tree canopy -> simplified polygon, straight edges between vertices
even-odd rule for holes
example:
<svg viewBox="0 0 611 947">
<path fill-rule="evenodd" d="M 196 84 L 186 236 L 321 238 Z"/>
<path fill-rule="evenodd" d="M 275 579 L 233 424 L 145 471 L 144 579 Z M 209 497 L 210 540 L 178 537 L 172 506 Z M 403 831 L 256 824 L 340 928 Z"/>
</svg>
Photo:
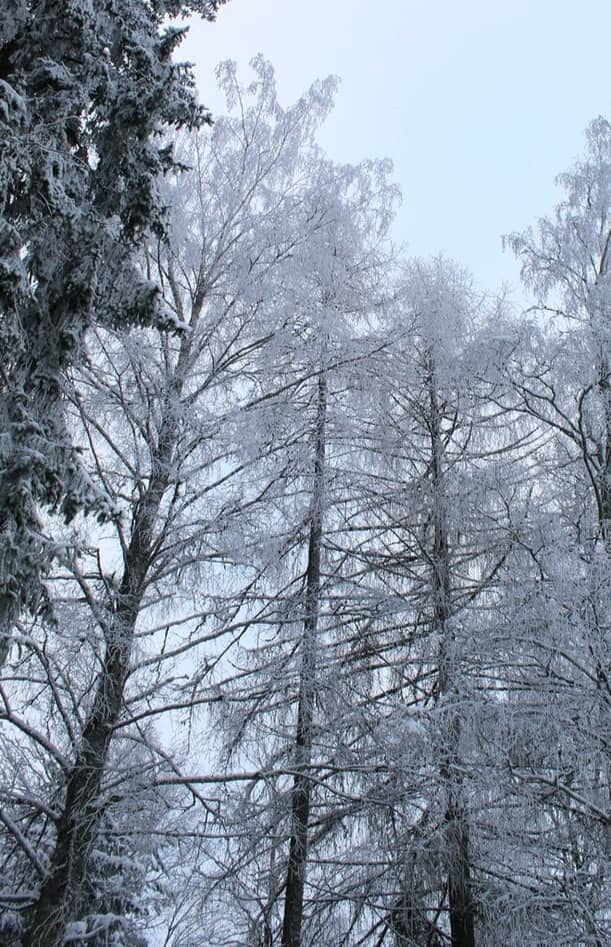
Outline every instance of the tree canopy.
<svg viewBox="0 0 611 947">
<path fill-rule="evenodd" d="M 0 683 L 0 941 L 12 947 L 154 947 L 325 947 L 602 947 L 611 939 L 609 829 L 611 720 L 610 617 L 611 380 L 609 283 L 611 132 L 605 118 L 590 124 L 584 159 L 559 179 L 567 196 L 535 229 L 509 236 L 533 302 L 524 312 L 485 292 L 457 261 L 412 259 L 391 242 L 391 224 L 399 196 L 389 161 L 333 162 L 317 143 L 318 130 L 333 107 L 335 79 L 317 82 L 289 107 L 279 103 L 272 65 L 257 56 L 246 84 L 234 62 L 216 70 L 228 109 L 212 124 L 195 99 L 189 71 L 171 60 L 181 34 L 166 17 L 216 12 L 213 3 L 41 3 L 12 2 L 1 23 L 0 171 L 3 197 L 0 316 L 2 354 L 2 552 L 4 644 Z"/>
</svg>

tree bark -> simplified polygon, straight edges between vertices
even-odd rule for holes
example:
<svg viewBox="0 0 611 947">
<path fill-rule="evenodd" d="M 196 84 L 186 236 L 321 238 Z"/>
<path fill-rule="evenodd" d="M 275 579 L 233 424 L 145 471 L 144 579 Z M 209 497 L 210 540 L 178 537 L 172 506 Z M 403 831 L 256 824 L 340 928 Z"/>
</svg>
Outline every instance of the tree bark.
<svg viewBox="0 0 611 947">
<path fill-rule="evenodd" d="M 163 496 L 168 487 L 174 439 L 171 421 L 167 419 L 162 425 L 148 487 L 135 511 L 131 538 L 125 559 L 123 576 L 117 598 L 116 609 L 106 632 L 105 655 L 97 683 L 95 697 L 82 734 L 81 746 L 68 777 L 63 809 L 57 825 L 57 836 L 48 874 L 41 888 L 38 900 L 32 909 L 22 943 L 23 947 L 62 947 L 67 924 L 74 918 L 83 884 L 87 863 L 95 838 L 100 815 L 98 801 L 112 734 L 121 712 L 125 682 L 128 676 L 134 634 L 152 551 L 155 522 Z"/>
<path fill-rule="evenodd" d="M 319 611 L 321 552 L 325 463 L 325 437 L 327 390 L 325 374 L 319 375 L 318 390 L 313 491 L 310 524 L 306 578 L 305 615 L 302 645 L 302 658 L 298 704 L 298 716 L 295 743 L 297 772 L 294 779 L 291 802 L 292 832 L 289 847 L 281 947 L 300 947 L 303 916 L 303 903 L 308 850 L 308 833 L 311 786 L 307 770 L 311 762 L 313 710 L 316 682 L 316 641 Z"/>
<path fill-rule="evenodd" d="M 445 731 L 440 773 L 446 788 L 446 864 L 451 941 L 452 947 L 475 947 L 474 910 L 471 889 L 469 850 L 469 828 L 461 797 L 461 788 L 456 779 L 455 771 L 459 758 L 460 720 L 457 710 L 451 707 Z M 443 437 L 435 374 L 435 367 L 431 356 L 429 367 L 431 466 L 434 510 L 433 571 L 434 625 L 440 636 L 439 677 L 438 698 L 456 695 L 455 658 L 453 651 L 453 635 L 450 627 L 451 611 L 451 594 L 450 555 L 447 519 L 443 493 Z"/>
<path fill-rule="evenodd" d="M 598 386 L 603 404 L 603 409 L 605 422 L 603 442 L 600 447 L 600 483 L 599 520 L 601 533 L 607 551 L 611 552 L 611 357 L 605 352 L 601 362 Z"/>
</svg>

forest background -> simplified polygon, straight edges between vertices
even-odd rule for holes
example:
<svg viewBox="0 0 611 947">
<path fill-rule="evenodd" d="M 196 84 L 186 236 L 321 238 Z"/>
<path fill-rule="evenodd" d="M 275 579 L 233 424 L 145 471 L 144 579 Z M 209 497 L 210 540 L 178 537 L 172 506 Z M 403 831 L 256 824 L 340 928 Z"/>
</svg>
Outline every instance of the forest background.
<svg viewBox="0 0 611 947">
<path fill-rule="evenodd" d="M 0 23 L 0 143 L 1 488 L 1 939 L 8 945 L 167 945 L 467 947 L 609 943 L 610 843 L 611 263 L 611 126 L 603 116 L 588 123 L 583 153 L 558 180 L 557 204 L 528 231 L 517 227 L 504 242 L 518 260 L 526 304 L 505 290 L 481 292 L 471 274 L 447 255 L 414 256 L 395 241 L 400 194 L 391 162 L 383 158 L 334 160 L 319 144 L 339 90 L 335 78 L 317 80 L 288 105 L 278 98 L 274 68 L 261 54 L 243 69 L 227 61 L 215 73 L 224 108 L 211 116 L 196 103 L 191 71 L 172 63 L 183 33 L 167 26 L 167 15 L 198 13 L 211 21 L 219 3 L 115 0 L 105 9 L 82 0 L 12 0 Z M 425 134 L 417 147 L 433 171 L 418 187 L 447 249 L 458 216 L 461 243 L 468 246 L 472 213 L 450 214 L 443 168 L 462 174 L 457 133 L 443 150 Z M 483 161 L 499 192 L 499 162 Z"/>
</svg>

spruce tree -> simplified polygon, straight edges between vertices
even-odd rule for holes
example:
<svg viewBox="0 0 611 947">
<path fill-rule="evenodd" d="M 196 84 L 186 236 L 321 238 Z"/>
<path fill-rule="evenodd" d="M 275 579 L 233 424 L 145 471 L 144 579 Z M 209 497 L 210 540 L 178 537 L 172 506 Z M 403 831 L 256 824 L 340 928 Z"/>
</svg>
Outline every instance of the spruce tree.
<svg viewBox="0 0 611 947">
<path fill-rule="evenodd" d="M 78 362 L 87 328 L 93 324 L 120 326 L 154 322 L 163 317 L 155 286 L 144 280 L 133 259 L 146 232 L 162 233 L 164 214 L 158 190 L 159 177 L 177 166 L 162 131 L 169 126 L 198 126 L 211 120 L 208 111 L 197 103 L 191 67 L 173 62 L 173 53 L 186 31 L 168 22 L 195 13 L 212 20 L 222 0 L 3 0 L 0 19 L 0 549 L 0 665 L 6 655 L 9 627 L 24 606 L 34 611 L 44 604 L 43 577 L 55 550 L 44 524 L 48 512 L 69 520 L 79 511 L 94 511 L 100 516 L 112 515 L 112 506 L 84 475 L 63 417 L 62 399 L 71 366 Z"/>
</svg>

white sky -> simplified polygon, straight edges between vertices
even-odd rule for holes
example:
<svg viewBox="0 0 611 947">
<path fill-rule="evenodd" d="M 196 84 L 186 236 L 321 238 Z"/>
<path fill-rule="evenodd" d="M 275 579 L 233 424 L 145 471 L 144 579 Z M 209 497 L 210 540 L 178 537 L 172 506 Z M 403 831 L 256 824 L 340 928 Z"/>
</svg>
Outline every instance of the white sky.
<svg viewBox="0 0 611 947">
<path fill-rule="evenodd" d="M 404 198 L 394 231 L 395 240 L 407 243 L 410 254 L 426 255 L 443 252 L 471 270 L 482 287 L 495 290 L 504 282 L 518 284 L 518 269 L 510 254 L 501 251 L 500 234 L 524 228 L 551 210 L 560 195 L 553 182 L 556 174 L 569 168 L 583 151 L 585 125 L 598 114 L 610 115 L 611 59 L 611 0 L 367 0 L 230 0 L 214 24 L 195 24 L 178 57 L 194 61 L 202 100 L 216 111 L 224 104 L 215 92 L 213 70 L 218 60 L 235 59 L 246 70 L 249 59 L 260 51 L 275 65 L 281 103 L 289 105 L 316 79 L 333 73 L 342 79 L 335 109 L 320 139 L 331 157 L 355 163 L 366 157 L 391 157 Z"/>
</svg>

